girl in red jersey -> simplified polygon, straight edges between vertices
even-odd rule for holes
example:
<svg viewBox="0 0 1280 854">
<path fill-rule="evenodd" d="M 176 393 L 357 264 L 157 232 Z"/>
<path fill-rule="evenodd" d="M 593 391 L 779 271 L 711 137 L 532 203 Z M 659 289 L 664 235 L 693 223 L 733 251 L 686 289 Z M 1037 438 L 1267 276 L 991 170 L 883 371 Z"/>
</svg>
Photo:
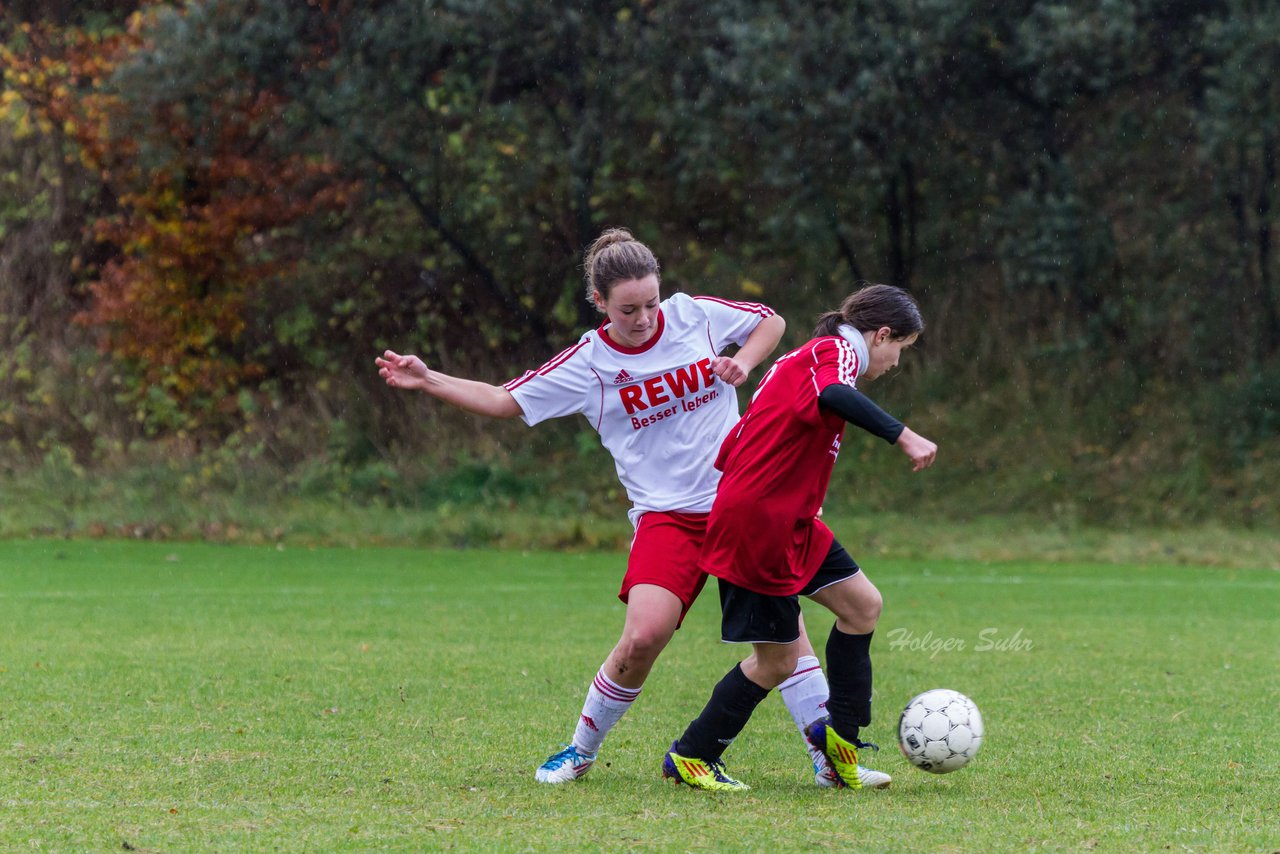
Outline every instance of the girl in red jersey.
<svg viewBox="0 0 1280 854">
<path fill-rule="evenodd" d="M 707 579 L 697 562 L 719 475 L 711 464 L 717 449 L 739 416 L 734 388 L 775 348 L 786 324 L 764 305 L 677 294 L 659 302 L 659 266 L 651 251 L 623 229 L 611 229 L 596 240 L 586 255 L 587 296 L 608 319 L 544 365 L 500 386 L 453 377 L 428 369 L 418 357 L 387 351 L 377 362 L 380 374 L 391 387 L 423 391 L 469 412 L 495 417 L 520 417 L 530 426 L 547 419 L 581 413 L 600 435 L 633 504 L 630 516 L 636 531 L 619 597 L 628 604 L 621 638 L 592 681 L 570 745 L 549 758 L 536 772 L 538 782 L 565 783 L 582 776 L 592 767 L 605 736 L 637 698 L 649 672 Z M 807 638 L 782 694 L 800 732 L 823 715 L 827 683 Z M 833 786 L 836 778 L 823 755 L 807 743 L 818 785 Z M 733 358 L 719 355 L 730 343 L 740 346 Z"/>
<path fill-rule="evenodd" d="M 918 307 L 907 291 L 884 285 L 871 285 L 849 296 L 837 311 L 822 316 L 812 341 L 778 359 L 762 380 L 746 412 L 723 443 L 715 464 L 723 473 L 708 525 L 700 567 L 719 579 L 724 641 L 753 644 L 753 654 L 721 679 L 703 711 L 672 746 L 663 763 L 664 777 L 716 791 L 748 788 L 725 773 L 721 754 L 741 731 L 758 703 L 793 672 L 802 641 L 798 595 L 805 595 L 831 610 L 837 618 L 827 642 L 828 718 L 813 722 L 807 730 L 811 743 L 826 754 L 842 785 L 884 789 L 891 781 L 889 775 L 858 765 L 859 730 L 870 723 L 872 672 L 869 646 L 882 606 L 881 594 L 818 518 L 846 424 L 853 423 L 901 448 L 917 472 L 933 464 L 938 447 L 884 412 L 854 387 L 858 380 L 872 381 L 897 365 L 902 351 L 914 344 L 924 327 Z"/>
</svg>

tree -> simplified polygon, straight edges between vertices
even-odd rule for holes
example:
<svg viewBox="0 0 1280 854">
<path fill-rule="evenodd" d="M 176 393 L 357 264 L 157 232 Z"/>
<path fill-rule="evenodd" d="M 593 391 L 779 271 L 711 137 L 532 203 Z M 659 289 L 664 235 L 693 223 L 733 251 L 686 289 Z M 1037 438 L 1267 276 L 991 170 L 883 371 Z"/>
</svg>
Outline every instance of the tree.
<svg viewBox="0 0 1280 854">
<path fill-rule="evenodd" d="M 148 31 L 159 13 L 134 13 L 127 28 L 100 32 L 46 25 L 26 28 L 32 52 L 16 59 L 26 100 L 56 127 L 67 129 L 78 144 L 80 158 L 110 192 L 114 210 L 94 224 L 94 237 L 114 249 L 89 287 L 93 299 L 77 319 L 100 332 L 103 349 L 121 361 L 135 382 L 126 391 L 148 429 L 205 428 L 236 413 L 238 387 L 261 374 L 261 366 L 241 347 L 250 293 L 284 268 L 263 246 L 266 237 L 342 196 L 327 180 L 331 170 L 322 162 L 258 150 L 280 106 L 268 94 L 228 91 L 208 100 L 195 115 L 184 104 L 162 97 L 154 84 L 146 91 L 126 71 L 149 53 Z M 157 97 L 144 101 L 144 90 Z"/>
<path fill-rule="evenodd" d="M 333 160 L 348 178 L 362 182 L 374 204 L 410 210 L 418 222 L 417 254 L 424 274 L 381 283 L 407 304 L 427 307 L 444 321 L 432 327 L 445 337 L 424 343 L 437 357 L 448 358 L 449 343 L 467 339 L 539 350 L 595 316 L 583 301 L 576 269 L 582 250 L 601 228 L 600 201 L 626 191 L 610 185 L 606 165 L 624 158 L 629 148 L 625 110 L 618 109 L 645 81 L 640 70 L 627 76 L 632 41 L 616 36 L 635 22 L 606 3 L 555 13 L 532 1 L 432 3 L 398 2 L 311 5 L 211 0 L 161 14 L 149 36 L 156 45 L 131 79 L 165 79 L 165 96 L 200 105 L 208 93 L 231 89 L 270 93 L 284 105 L 290 144 Z M 382 327 L 389 336 L 409 330 L 391 321 Z"/>
<path fill-rule="evenodd" d="M 1232 227 L 1229 255 L 1235 275 L 1225 280 L 1235 285 L 1229 296 L 1231 322 L 1221 331 L 1242 337 L 1251 344 L 1239 355 L 1256 364 L 1280 352 L 1280 312 L 1277 305 L 1274 236 L 1277 221 L 1278 187 L 1277 157 L 1280 151 L 1280 60 L 1275 47 L 1280 36 L 1280 10 L 1270 4 L 1231 0 L 1221 16 L 1206 20 L 1205 45 L 1209 59 L 1205 71 L 1206 87 L 1203 104 L 1196 117 L 1201 137 L 1201 158 L 1212 170 L 1214 195 L 1229 209 Z"/>
<path fill-rule="evenodd" d="M 923 165 L 931 153 L 931 105 L 944 96 L 933 73 L 935 59 L 928 54 L 927 10 L 916 4 L 890 7 L 872 3 L 785 3 L 778 7 L 727 1 L 714 4 L 709 16 L 716 23 L 709 36 L 698 30 L 690 38 L 692 58 L 682 66 L 677 114 L 688 127 L 672 129 L 687 151 L 688 170 L 724 186 L 746 184 L 746 195 L 762 194 L 771 239 L 793 247 L 821 246 L 817 269 L 824 278 L 838 259 L 852 279 L 872 276 L 910 287 L 919 253 Z"/>
</svg>

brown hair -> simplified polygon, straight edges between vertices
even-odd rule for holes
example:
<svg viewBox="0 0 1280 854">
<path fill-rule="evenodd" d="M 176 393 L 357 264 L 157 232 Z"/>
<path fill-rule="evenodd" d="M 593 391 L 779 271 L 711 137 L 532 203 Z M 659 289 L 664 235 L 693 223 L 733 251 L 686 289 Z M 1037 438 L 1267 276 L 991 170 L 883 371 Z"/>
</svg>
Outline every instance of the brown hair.
<svg viewBox="0 0 1280 854">
<path fill-rule="evenodd" d="M 585 254 L 584 267 L 586 286 L 586 298 L 594 305 L 594 294 L 598 292 L 603 300 L 607 301 L 611 287 L 619 282 L 659 275 L 659 263 L 649 248 L 635 239 L 626 228 L 611 228 L 604 231 L 591 245 Z"/>
<path fill-rule="evenodd" d="M 814 333 L 815 337 L 838 335 L 838 327 L 846 323 L 859 332 L 873 331 L 885 327 L 890 328 L 892 339 L 899 340 L 924 330 L 924 324 L 917 302 L 908 292 L 898 287 L 881 284 L 869 284 L 846 297 L 837 310 L 827 312 L 820 316 Z"/>
</svg>

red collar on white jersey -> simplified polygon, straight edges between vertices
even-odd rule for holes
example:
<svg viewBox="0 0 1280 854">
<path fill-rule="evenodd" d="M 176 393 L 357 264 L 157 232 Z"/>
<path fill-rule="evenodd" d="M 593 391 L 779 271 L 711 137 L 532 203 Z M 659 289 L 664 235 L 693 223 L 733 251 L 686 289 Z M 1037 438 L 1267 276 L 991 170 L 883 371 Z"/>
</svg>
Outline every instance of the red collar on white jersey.
<svg viewBox="0 0 1280 854">
<path fill-rule="evenodd" d="M 632 355 L 644 353 L 656 345 L 663 333 L 665 326 L 665 317 L 660 307 L 658 311 L 657 329 L 650 339 L 638 347 L 630 347 L 617 343 L 607 333 L 607 329 L 610 325 L 608 321 L 601 324 L 597 331 L 601 340 L 613 349 L 623 354 Z"/>
</svg>

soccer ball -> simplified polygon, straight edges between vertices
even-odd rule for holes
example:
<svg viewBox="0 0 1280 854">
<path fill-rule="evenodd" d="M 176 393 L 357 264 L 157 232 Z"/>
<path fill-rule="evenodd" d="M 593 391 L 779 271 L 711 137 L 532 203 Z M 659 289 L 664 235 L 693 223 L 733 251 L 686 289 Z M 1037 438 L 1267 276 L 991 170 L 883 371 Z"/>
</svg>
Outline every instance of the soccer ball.
<svg viewBox="0 0 1280 854">
<path fill-rule="evenodd" d="M 957 770 L 969 762 L 978 751 L 982 743 L 984 731 L 981 714 L 975 704 L 966 696 L 950 689 L 933 689 L 920 694 L 912 699 L 903 710 L 899 724 L 899 747 L 909 762 L 926 771 L 939 774 Z"/>
</svg>

